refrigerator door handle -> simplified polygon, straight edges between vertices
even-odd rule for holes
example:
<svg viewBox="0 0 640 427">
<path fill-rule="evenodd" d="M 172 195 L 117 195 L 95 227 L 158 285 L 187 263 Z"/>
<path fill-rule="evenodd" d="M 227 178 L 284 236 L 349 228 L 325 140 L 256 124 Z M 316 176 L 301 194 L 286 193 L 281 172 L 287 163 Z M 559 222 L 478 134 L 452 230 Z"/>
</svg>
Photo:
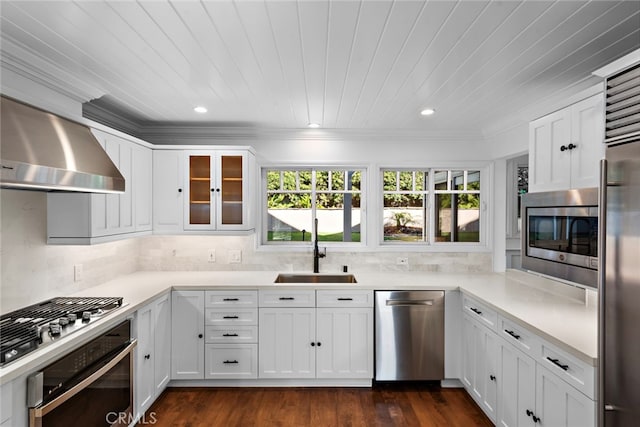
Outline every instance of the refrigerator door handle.
<svg viewBox="0 0 640 427">
<path fill-rule="evenodd" d="M 605 343 L 604 337 L 605 323 L 604 315 L 605 301 L 605 286 L 606 274 L 605 270 L 606 262 L 606 208 L 607 202 L 608 164 L 606 159 L 601 159 L 600 164 L 599 203 L 598 234 L 599 245 L 598 250 L 598 258 L 599 262 L 598 269 L 598 310 L 599 314 L 598 319 L 598 397 L 597 426 L 604 426 L 605 411 L 611 410 L 612 405 L 605 405 L 603 401 L 604 397 L 605 381 L 604 365 Z"/>
</svg>

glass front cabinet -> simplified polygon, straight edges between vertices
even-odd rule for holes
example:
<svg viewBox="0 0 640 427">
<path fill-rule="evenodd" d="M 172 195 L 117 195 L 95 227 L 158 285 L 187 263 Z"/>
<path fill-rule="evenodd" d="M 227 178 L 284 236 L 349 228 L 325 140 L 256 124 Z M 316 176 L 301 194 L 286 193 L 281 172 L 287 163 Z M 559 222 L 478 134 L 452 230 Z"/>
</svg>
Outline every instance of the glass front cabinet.
<svg viewBox="0 0 640 427">
<path fill-rule="evenodd" d="M 248 202 L 249 178 L 249 159 L 250 153 L 245 150 L 204 150 L 202 151 L 189 151 L 185 152 L 186 165 L 185 170 L 186 176 L 185 181 L 186 187 L 184 217 L 184 230 L 247 230 L 252 228 L 249 216 Z"/>
</svg>

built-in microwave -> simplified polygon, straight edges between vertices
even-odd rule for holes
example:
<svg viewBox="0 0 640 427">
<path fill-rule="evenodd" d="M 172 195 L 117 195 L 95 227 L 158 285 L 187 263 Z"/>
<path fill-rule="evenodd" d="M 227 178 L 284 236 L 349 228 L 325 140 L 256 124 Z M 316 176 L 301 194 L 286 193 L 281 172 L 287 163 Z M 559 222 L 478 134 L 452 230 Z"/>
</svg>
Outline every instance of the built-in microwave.
<svg viewBox="0 0 640 427">
<path fill-rule="evenodd" d="M 531 193 L 522 196 L 523 231 L 522 240 L 522 268 L 597 289 L 598 251 L 598 188 L 593 188 L 562 191 Z"/>
</svg>

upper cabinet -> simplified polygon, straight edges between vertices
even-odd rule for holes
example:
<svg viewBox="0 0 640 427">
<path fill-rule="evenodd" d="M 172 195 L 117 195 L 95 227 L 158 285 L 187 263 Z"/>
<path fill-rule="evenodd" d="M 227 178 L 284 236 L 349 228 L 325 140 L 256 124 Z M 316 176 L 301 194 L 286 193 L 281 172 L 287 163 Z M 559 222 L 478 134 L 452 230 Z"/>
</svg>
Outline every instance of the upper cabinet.
<svg viewBox="0 0 640 427">
<path fill-rule="evenodd" d="M 254 228 L 249 201 L 252 200 L 250 183 L 255 160 L 253 153 L 245 149 L 236 150 L 154 150 L 154 231 L 162 233 L 226 231 L 245 231 Z"/>
<path fill-rule="evenodd" d="M 125 193 L 113 194 L 75 193 L 60 193 L 52 192 L 47 194 L 47 232 L 49 244 L 92 244 L 150 233 L 152 226 L 151 198 L 152 192 L 152 150 L 136 143 L 102 131 L 92 130 L 97 139 L 125 179 Z"/>
<path fill-rule="evenodd" d="M 599 160 L 604 157 L 605 147 L 603 140 L 603 119 L 603 94 L 598 94 L 531 122 L 529 128 L 529 192 L 560 190 L 598 186 Z"/>
</svg>

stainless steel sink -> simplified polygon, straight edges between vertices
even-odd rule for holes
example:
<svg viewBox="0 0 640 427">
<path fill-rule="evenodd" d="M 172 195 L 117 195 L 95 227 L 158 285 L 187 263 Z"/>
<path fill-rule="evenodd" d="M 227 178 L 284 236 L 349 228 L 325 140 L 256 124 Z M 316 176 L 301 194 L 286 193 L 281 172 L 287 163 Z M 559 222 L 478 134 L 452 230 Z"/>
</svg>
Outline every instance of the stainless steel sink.
<svg viewBox="0 0 640 427">
<path fill-rule="evenodd" d="M 351 274 L 334 275 L 324 274 L 279 274 L 273 283 L 353 283 L 351 284 L 357 283 L 355 276 Z"/>
</svg>

